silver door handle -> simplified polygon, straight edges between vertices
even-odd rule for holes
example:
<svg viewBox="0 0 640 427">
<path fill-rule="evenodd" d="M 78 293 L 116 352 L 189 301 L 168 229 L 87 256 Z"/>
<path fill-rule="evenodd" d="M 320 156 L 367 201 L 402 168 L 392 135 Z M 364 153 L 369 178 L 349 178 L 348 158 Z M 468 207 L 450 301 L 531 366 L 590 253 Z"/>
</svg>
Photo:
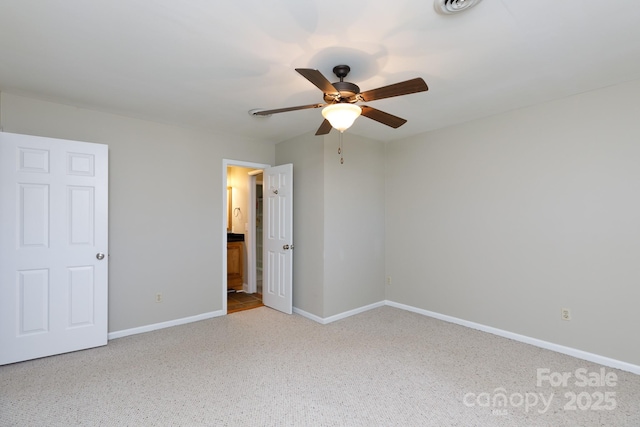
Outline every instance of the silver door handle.
<svg viewBox="0 0 640 427">
<path fill-rule="evenodd" d="M 96 256 L 97 259 L 100 260 L 104 259 L 105 255 L 102 253 L 97 253 Z"/>
<path fill-rule="evenodd" d="M 288 250 L 289 249 L 289 245 L 284 245 L 283 248 L 284 250 Z"/>
</svg>

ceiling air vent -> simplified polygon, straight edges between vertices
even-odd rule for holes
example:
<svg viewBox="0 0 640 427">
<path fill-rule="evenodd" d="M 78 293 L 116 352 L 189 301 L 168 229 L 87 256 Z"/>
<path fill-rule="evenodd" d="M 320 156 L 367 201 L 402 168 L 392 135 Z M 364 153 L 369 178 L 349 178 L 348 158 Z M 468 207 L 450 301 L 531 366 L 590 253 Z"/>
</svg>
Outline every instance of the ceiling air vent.
<svg viewBox="0 0 640 427">
<path fill-rule="evenodd" d="M 472 7 L 482 0 L 434 0 L 434 6 L 437 12 L 443 14 L 452 14 L 461 12 Z"/>
</svg>

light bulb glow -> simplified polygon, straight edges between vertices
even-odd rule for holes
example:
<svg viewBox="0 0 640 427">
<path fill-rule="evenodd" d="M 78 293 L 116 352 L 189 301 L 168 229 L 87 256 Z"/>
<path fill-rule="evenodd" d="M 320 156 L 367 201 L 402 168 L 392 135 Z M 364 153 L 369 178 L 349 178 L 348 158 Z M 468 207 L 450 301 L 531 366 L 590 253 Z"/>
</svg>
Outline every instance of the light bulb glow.
<svg viewBox="0 0 640 427">
<path fill-rule="evenodd" d="M 338 104 L 333 104 L 326 107 L 322 110 L 322 114 L 325 119 L 329 121 L 332 127 L 342 132 L 352 126 L 355 120 L 361 113 L 362 109 L 358 105 L 347 103 L 336 103 Z"/>
</svg>

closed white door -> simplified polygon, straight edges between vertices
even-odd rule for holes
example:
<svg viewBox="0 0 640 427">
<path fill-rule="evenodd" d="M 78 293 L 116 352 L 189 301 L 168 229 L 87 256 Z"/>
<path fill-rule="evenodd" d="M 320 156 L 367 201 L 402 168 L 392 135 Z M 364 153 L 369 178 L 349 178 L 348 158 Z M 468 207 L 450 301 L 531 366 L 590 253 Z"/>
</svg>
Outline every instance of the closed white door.
<svg viewBox="0 0 640 427">
<path fill-rule="evenodd" d="M 107 344 L 107 282 L 108 260 L 107 253 L 108 149 L 106 145 L 5 133 L 0 133 L 0 365 L 99 346 Z"/>
<path fill-rule="evenodd" d="M 264 268 L 263 283 L 263 303 L 267 306 L 288 314 L 292 314 L 292 273 L 293 237 L 293 164 L 288 164 L 265 169 L 263 173 L 263 197 L 264 237 L 263 241 L 264 249 L 263 264 Z"/>
</svg>

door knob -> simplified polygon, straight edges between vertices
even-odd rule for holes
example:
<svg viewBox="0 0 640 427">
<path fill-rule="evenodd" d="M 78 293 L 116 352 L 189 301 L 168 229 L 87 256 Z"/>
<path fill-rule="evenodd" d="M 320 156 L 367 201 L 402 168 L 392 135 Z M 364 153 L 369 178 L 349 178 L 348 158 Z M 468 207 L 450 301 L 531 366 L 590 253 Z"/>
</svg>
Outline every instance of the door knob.
<svg viewBox="0 0 640 427">
<path fill-rule="evenodd" d="M 96 256 L 97 259 L 100 260 L 104 259 L 105 255 L 102 253 L 97 253 Z"/>
<path fill-rule="evenodd" d="M 283 249 L 286 250 L 290 249 L 289 248 L 289 245 L 283 245 Z"/>
</svg>

